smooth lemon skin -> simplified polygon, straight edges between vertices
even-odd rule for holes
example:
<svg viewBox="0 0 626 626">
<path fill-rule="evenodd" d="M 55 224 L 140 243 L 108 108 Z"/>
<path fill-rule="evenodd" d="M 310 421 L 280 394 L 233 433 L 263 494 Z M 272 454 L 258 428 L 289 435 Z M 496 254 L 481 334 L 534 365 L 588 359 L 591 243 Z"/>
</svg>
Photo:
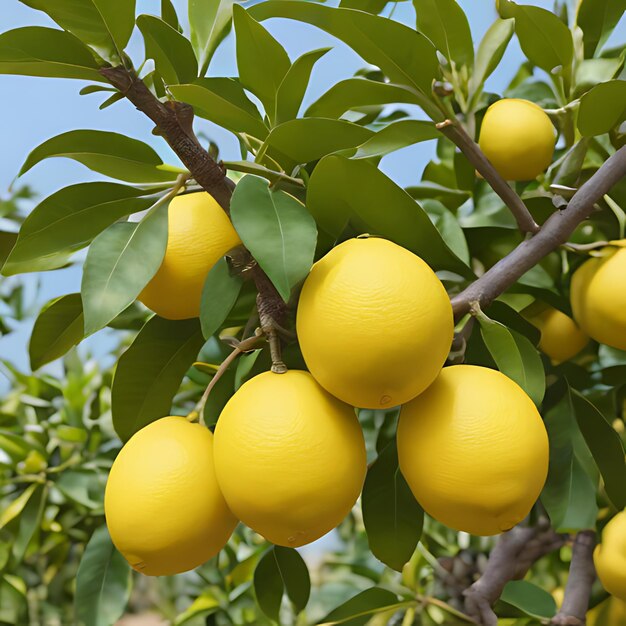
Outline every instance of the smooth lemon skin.
<svg viewBox="0 0 626 626">
<path fill-rule="evenodd" d="M 480 131 L 479 146 L 495 168 L 504 179 L 513 181 L 532 180 L 544 171 L 551 163 L 555 146 L 555 130 L 547 114 L 536 103 L 519 99 L 501 99 L 490 106 L 485 114 Z"/>
<path fill-rule="evenodd" d="M 112 466 L 105 491 L 105 512 L 107 524 L 114 544 L 135 570 L 153 576 L 172 575 L 193 569 L 209 560 L 223 548 L 237 524 L 221 493 L 216 480 L 213 457 L 213 436 L 207 428 L 189 422 L 183 417 L 169 416 L 158 420 L 140 430 L 125 444 Z"/>
<path fill-rule="evenodd" d="M 158 271 L 141 293 L 138 299 L 146 306 L 162 317 L 175 320 L 199 317 L 202 292 L 206 276 L 219 259 L 241 242 L 228 217 L 211 195 L 205 192 L 179 195 L 170 202 L 168 217 L 168 241 L 164 259 Z"/>
<path fill-rule="evenodd" d="M 575 271 L 571 283 L 571 304 L 575 320 L 582 329 L 596 341 L 621 350 L 626 350 L 626 247 L 608 247 L 603 250 L 603 256 L 591 258 Z M 626 240 L 622 240 L 618 245 L 626 245 Z"/>
<path fill-rule="evenodd" d="M 322 386 L 342 401 L 357 407 L 373 409 L 396 406 L 411 400 L 430 385 L 441 369 L 449 353 L 453 335 L 453 315 L 449 299 L 442 284 L 427 264 L 411 252 L 387 240 L 376 238 L 359 238 L 347 241 L 337 246 L 314 265 L 303 286 L 297 312 L 297 329 L 301 350 L 309 371 Z"/>
<path fill-rule="evenodd" d="M 353 408 L 339 401 L 323 389 L 308 372 L 292 370 L 284 374 L 263 373 L 246 382 L 227 403 L 219 418 L 215 432 L 215 463 L 218 481 L 230 508 L 238 518 L 274 544 L 291 547 L 299 547 L 321 537 L 339 524 L 350 511 L 361 491 L 366 471 L 366 455 L 363 435 Z"/>
<path fill-rule="evenodd" d="M 587 613 L 587 626 L 626 626 L 626 602 L 614 596 L 610 596 Z"/>
<path fill-rule="evenodd" d="M 601 542 L 594 551 L 594 562 L 598 577 L 604 588 L 612 595 L 626 602 L 626 512 L 620 512 L 603 529 Z"/>
<path fill-rule="evenodd" d="M 557 364 L 571 359 L 579 353 L 588 344 L 590 339 L 588 335 L 580 329 L 573 319 L 560 311 L 551 307 L 548 307 L 528 320 L 541 331 L 541 338 L 538 347 Z"/>
<path fill-rule="evenodd" d="M 477 535 L 493 535 L 508 530 L 525 518 L 536 501 L 546 480 L 549 454 L 547 433 L 535 405 L 517 384 L 498 371 L 471 365 L 445 367 L 434 383 L 420 396 L 402 408 L 397 435 L 400 468 L 414 495 L 429 515 L 451 528 Z"/>
</svg>

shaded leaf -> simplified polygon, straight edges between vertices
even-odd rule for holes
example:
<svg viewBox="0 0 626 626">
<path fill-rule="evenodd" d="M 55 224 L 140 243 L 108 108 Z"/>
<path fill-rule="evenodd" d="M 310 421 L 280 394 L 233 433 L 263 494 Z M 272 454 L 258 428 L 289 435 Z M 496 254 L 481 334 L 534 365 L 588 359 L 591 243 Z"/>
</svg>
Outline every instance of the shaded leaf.
<svg viewBox="0 0 626 626">
<path fill-rule="evenodd" d="M 194 319 L 175 321 L 167 320 L 154 316 L 144 326 L 131 345 L 119 359 L 112 385 L 111 398 L 111 407 L 114 427 L 117 433 L 124 442 L 142 427 L 169 414 L 172 401 L 186 372 L 195 360 L 204 341 L 202 335 L 199 320 Z"/>
<path fill-rule="evenodd" d="M 27 271 L 38 271 L 46 257 L 53 257 L 61 252 L 75 251 L 88 244 L 97 234 L 122 217 L 148 209 L 154 200 L 144 197 L 149 192 L 136 188 L 115 183 L 97 182 L 89 182 L 65 187 L 43 200 L 30 214 L 22 224 L 17 241 L 2 270 L 5 276 Z"/>
<path fill-rule="evenodd" d="M 174 181 L 180 172 L 177 168 L 164 169 L 160 158 L 153 148 L 140 141 L 114 132 L 95 130 L 75 130 L 58 135 L 46 141 L 31 151 L 19 173 L 20 177 L 42 160 L 53 157 L 64 157 L 76 160 L 92 170 L 117 179 L 135 183 Z"/>
<path fill-rule="evenodd" d="M 87 336 L 103 328 L 135 300 L 160 267 L 166 250 L 168 235 L 168 203 L 155 208 L 138 223 L 124 222 L 113 224 L 95 238 L 90 247 L 84 264 L 81 291 L 84 315 L 85 335 Z"/>
<path fill-rule="evenodd" d="M 500 599 L 504 602 L 517 608 L 531 617 L 540 618 L 552 618 L 556 613 L 556 603 L 551 594 L 531 582 L 523 580 L 514 580 L 507 583 L 504 589 Z"/>
<path fill-rule="evenodd" d="M 450 249 L 463 261 L 469 265 L 470 260 L 470 255 L 466 239 L 462 229 L 453 213 L 439 201 L 430 199 L 425 199 L 421 203 L 433 223 Z"/>
<path fill-rule="evenodd" d="M 18 233 L 0 231 L 0 270 L 1 270 L 8 256 L 15 245 L 18 237 Z"/>
<path fill-rule="evenodd" d="M 351 8 L 375 14 L 380 14 L 386 6 L 389 0 L 341 0 L 339 6 L 343 8 Z"/>
<path fill-rule="evenodd" d="M 377 587 L 373 587 L 359 593 L 333 610 L 322 619 L 319 624 L 329 625 L 333 624 L 345 624 L 349 626 L 361 626 L 367 622 L 373 614 L 396 607 L 399 603 L 397 596 L 390 591 Z"/>
<path fill-rule="evenodd" d="M 94 532 L 84 552 L 76 577 L 75 607 L 77 616 L 86 626 L 110 626 L 118 620 L 124 612 L 129 599 L 131 587 L 131 569 L 123 557 L 114 547 L 106 527 L 102 526 Z"/>
<path fill-rule="evenodd" d="M 368 470 L 362 494 L 362 503 L 363 517 L 369 545 L 372 552 L 378 559 L 393 569 L 400 571 L 412 556 L 422 533 L 424 512 L 417 502 L 400 471 L 395 439 L 388 444 Z"/>
<path fill-rule="evenodd" d="M 217 124 L 233 132 L 244 132 L 263 140 L 269 132 L 262 120 L 258 110 L 246 95 L 243 88 L 236 80 L 227 78 L 206 78 L 197 80 L 194 84 L 172 85 L 168 88 L 176 98 L 193 106 L 196 114 Z"/>
<path fill-rule="evenodd" d="M 578 3 L 577 10 L 576 22 L 583 32 L 583 37 L 585 57 L 591 57 L 596 52 L 603 47 L 626 10 L 626 0 L 582 0 Z"/>
<path fill-rule="evenodd" d="M 190 42 L 180 33 L 158 17 L 144 14 L 137 17 L 137 24 L 142 33 L 144 38 L 146 58 L 154 59 L 156 69 L 167 85 L 192 82 L 198 76 L 198 66 L 195 54 Z"/>
<path fill-rule="evenodd" d="M 115 52 L 120 59 L 123 51 L 127 45 L 134 27 L 135 19 L 135 0 L 20 0 L 23 4 L 46 13 L 62 28 L 72 33 L 82 41 L 106 52 Z"/>
<path fill-rule="evenodd" d="M 223 257 L 213 267 L 208 274 L 203 287 L 200 318 L 203 335 L 207 339 L 216 332 L 227 317 L 234 305 L 242 289 L 243 281 L 240 276 L 231 275 L 227 260 Z"/>
<path fill-rule="evenodd" d="M 76 345 L 82 340 L 84 323 L 81 297 L 79 293 L 73 293 L 50 301 L 41 311 L 36 320 L 30 337 L 29 348 L 30 365 L 33 371 L 46 364 L 66 354 L 69 349 Z"/>
<path fill-rule="evenodd" d="M 231 206 L 231 219 L 242 241 L 271 280 L 284 300 L 288 300 L 293 287 L 306 277 L 312 266 L 317 237 L 315 221 L 300 202 L 285 192 L 272 190 L 264 179 L 251 175 L 246 175 L 238 184 L 232 197 Z"/>
<path fill-rule="evenodd" d="M 455 0 L 413 0 L 417 19 L 417 28 L 433 42 L 437 48 L 449 61 L 454 62 L 457 67 L 464 65 L 471 66 L 474 60 L 474 51 L 472 38 L 468 21 L 463 10 Z"/>
<path fill-rule="evenodd" d="M 99 66 L 89 48 L 71 33 L 44 27 L 33 26 L 15 29 L 0 34 L 0 74 L 14 74 L 32 76 L 62 78 L 70 78 L 100 82 L 108 82 L 98 71 Z"/>
<path fill-rule="evenodd" d="M 248 353 L 244 354 L 239 357 L 235 373 L 235 380 L 234 385 L 235 391 L 238 390 L 248 377 L 258 358 L 262 354 L 262 349 L 258 349 Z"/>
<path fill-rule="evenodd" d="M 470 277 L 472 272 L 452 251 L 444 241 L 426 213 L 418 203 L 373 165 L 364 160 L 351 160 L 332 155 L 321 160 L 311 176 L 307 194 L 307 207 L 315 217 L 319 227 L 334 237 L 339 237 L 349 221 L 360 232 L 367 232 L 387 238 L 417 254 L 433 267 L 444 269 Z M 390 206 L 394 207 L 393 211 L 382 210 Z"/>
<path fill-rule="evenodd" d="M 161 19 L 165 22 L 170 26 L 182 33 L 182 28 L 180 24 L 176 10 L 171 0 L 161 0 Z"/>
<path fill-rule="evenodd" d="M 26 504 L 20 516 L 19 528 L 13 543 L 12 550 L 13 557 L 17 563 L 21 562 L 35 533 L 40 526 L 43 510 L 46 503 L 48 488 L 46 485 L 38 485 Z"/>
<path fill-rule="evenodd" d="M 598 84 L 582 96 L 577 121 L 578 128 L 583 136 L 591 136 L 603 134 L 617 126 L 626 119 L 626 80 L 614 80 Z"/>
<path fill-rule="evenodd" d="M 240 81 L 242 85 L 256 95 L 263 104 L 269 119 L 273 121 L 275 116 L 277 92 L 291 65 L 288 55 L 282 46 L 264 27 L 251 17 L 249 13 L 239 5 L 234 5 L 233 10 L 233 21 L 236 37 L 236 50 Z"/>
</svg>

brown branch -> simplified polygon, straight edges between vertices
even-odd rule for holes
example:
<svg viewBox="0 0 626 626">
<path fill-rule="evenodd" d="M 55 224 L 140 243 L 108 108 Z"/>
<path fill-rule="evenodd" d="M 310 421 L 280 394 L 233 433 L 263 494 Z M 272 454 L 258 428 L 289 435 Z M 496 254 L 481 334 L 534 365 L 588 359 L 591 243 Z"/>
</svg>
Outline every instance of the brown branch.
<svg viewBox="0 0 626 626">
<path fill-rule="evenodd" d="M 525 527 L 519 526 L 501 535 L 495 547 L 490 554 L 486 569 L 481 578 L 465 591 L 465 613 L 478 623 L 487 626 L 497 626 L 498 619 L 492 608 L 501 595 L 507 583 L 524 577 L 532 565 L 540 558 L 563 545 L 565 537 L 554 532 L 545 519 L 535 527 Z"/>
<path fill-rule="evenodd" d="M 574 542 L 568 580 L 566 586 L 563 604 L 557 615 L 552 619 L 551 624 L 561 626 L 585 626 L 592 585 L 596 577 L 593 559 L 593 553 L 596 543 L 595 531 L 587 530 L 578 533 Z"/>
<path fill-rule="evenodd" d="M 565 209 L 557 211 L 551 215 L 537 234 L 521 243 L 509 254 L 498 262 L 482 276 L 471 284 L 460 294 L 452 298 L 452 304 L 455 315 L 458 319 L 469 311 L 471 302 L 477 302 L 484 308 L 516 282 L 522 275 L 533 267 L 548 254 L 564 244 L 578 225 L 592 213 L 595 204 L 619 181 L 626 175 L 626 145 L 615 152 L 578 190 L 573 196 Z"/>
<path fill-rule="evenodd" d="M 448 119 L 436 125 L 441 132 L 457 145 L 475 168 L 489 184 L 509 209 L 515 218 L 519 227 L 522 232 L 537 233 L 540 228 L 519 196 L 500 175 L 479 147 L 458 122 Z"/>
<path fill-rule="evenodd" d="M 133 72 L 123 67 L 101 68 L 101 74 L 143 113 L 155 123 L 155 134 L 162 135 L 196 180 L 228 212 L 232 190 L 232 181 L 226 178 L 225 171 L 200 144 L 192 128 L 194 114 L 191 105 L 175 101 L 161 102 Z"/>
</svg>

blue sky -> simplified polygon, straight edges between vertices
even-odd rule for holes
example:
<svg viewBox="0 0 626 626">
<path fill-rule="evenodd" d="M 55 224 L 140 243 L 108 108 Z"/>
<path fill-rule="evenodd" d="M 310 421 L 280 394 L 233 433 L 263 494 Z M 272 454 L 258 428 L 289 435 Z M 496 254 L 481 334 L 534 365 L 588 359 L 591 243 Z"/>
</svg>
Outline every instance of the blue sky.
<svg viewBox="0 0 626 626">
<path fill-rule="evenodd" d="M 125 100 L 103 111 L 97 110 L 102 97 L 98 95 L 79 96 L 78 92 L 84 84 L 80 81 L 12 76 L 0 76 L 0 133 L 3 148 L 0 152 L 0 195 L 4 195 L 30 150 L 52 136 L 72 129 L 91 128 L 119 132 L 151 144 L 166 162 L 177 163 L 176 158 L 161 139 L 151 134 L 152 125 Z M 352 74 L 364 64 L 354 53 L 331 37 L 309 26 L 282 19 L 264 23 L 286 48 L 292 59 L 309 50 L 325 46 L 335 46 L 316 66 L 305 104 L 313 100 L 336 82 Z M 37 166 L 22 179 L 43 197 L 68 184 L 103 178 L 67 159 L 52 159 Z M 402 186 L 418 182 L 423 168 L 434 153 L 434 141 L 404 149 L 386 157 L 380 167 Z M 74 267 L 66 270 L 41 274 L 39 299 L 42 303 L 53 297 L 80 290 L 80 267 Z M 17 0 L 2 0 L 1 31 L 28 25 L 53 25 L 45 14 L 28 8 Z M 476 43 L 496 17 L 495 0 L 458 0 L 469 18 Z M 9 359 L 22 367 L 27 367 L 27 342 L 32 322 L 18 324 L 15 333 L 0 339 L 0 357 Z M 513 40 L 502 63 L 486 87 L 495 93 L 502 90 L 523 58 L 517 42 Z M 197 127 L 220 145 L 222 158 L 239 159 L 237 142 L 229 133 L 202 120 Z M 236 74 L 234 44 L 231 36 L 220 48 L 210 67 L 210 74 L 216 76 Z M 413 11 L 410 2 L 401 2 L 397 8 L 393 18 L 413 23 Z M 157 13 L 160 3 L 156 0 L 138 0 L 138 13 Z M 130 53 L 135 61 L 142 60 L 142 44 L 136 32 L 131 42 Z M 88 347 L 98 352 L 102 350 L 103 342 L 96 337 L 88 342 Z M 173 0 L 182 19 L 185 13 L 186 0 Z M 612 41 L 623 41 L 625 28 L 623 20 Z M 526 3 L 549 8 L 553 2 L 546 0 L 537 0 Z"/>
</svg>

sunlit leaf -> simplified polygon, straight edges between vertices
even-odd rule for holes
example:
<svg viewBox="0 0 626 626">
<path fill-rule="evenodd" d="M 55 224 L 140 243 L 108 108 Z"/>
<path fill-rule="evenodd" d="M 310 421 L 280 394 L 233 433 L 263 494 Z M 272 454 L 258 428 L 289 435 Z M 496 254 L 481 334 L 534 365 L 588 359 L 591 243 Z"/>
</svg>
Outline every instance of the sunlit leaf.
<svg viewBox="0 0 626 626">
<path fill-rule="evenodd" d="M 590 57 L 603 47 L 626 10 L 626 0 L 580 0 L 577 6 L 576 24 L 583 30 L 583 37 L 585 56 Z"/>
<path fill-rule="evenodd" d="M 227 317 L 235 303 L 243 285 L 241 277 L 231 275 L 226 259 L 222 257 L 213 267 L 208 274 L 204 285 L 202 294 L 200 319 L 204 337 L 208 339 L 216 332 Z"/>
<path fill-rule="evenodd" d="M 578 128 L 583 136 L 591 136 L 603 134 L 615 127 L 626 119 L 626 80 L 612 80 L 598 85 L 582 96 L 577 120 Z"/>
</svg>

